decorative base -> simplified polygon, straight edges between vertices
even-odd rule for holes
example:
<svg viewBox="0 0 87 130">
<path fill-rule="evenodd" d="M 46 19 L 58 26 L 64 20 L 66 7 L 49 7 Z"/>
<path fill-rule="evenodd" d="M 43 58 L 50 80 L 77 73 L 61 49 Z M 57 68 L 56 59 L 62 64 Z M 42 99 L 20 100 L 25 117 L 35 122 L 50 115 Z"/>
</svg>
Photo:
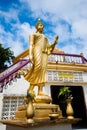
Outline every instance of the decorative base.
<svg viewBox="0 0 87 130">
<path fill-rule="evenodd" d="M 30 130 L 28 129 L 32 130 L 30 129 L 35 130 L 72 130 L 71 124 L 76 123 L 81 120 L 77 119 L 71 119 L 73 120 L 65 119 L 55 119 L 57 120 L 42 121 L 38 122 L 34 123 L 36 122 L 32 123 L 28 123 L 24 121 L 18 120 L 0 120 L 0 123 L 2 123 L 6 124 L 6 130 Z"/>
<path fill-rule="evenodd" d="M 30 129 L 35 130 L 72 130 L 71 124 L 77 123 L 78 122 L 82 120 L 77 118 L 71 119 L 71 120 L 66 118 L 64 119 L 60 118 L 62 119 L 58 118 L 60 119 L 53 120 L 43 121 L 39 121 L 35 123 L 36 122 L 32 123 L 28 123 L 24 121 L 18 120 L 0 120 L 0 123 L 2 123 L 6 125 L 6 130 L 30 130 L 28 129 L 32 130 Z"/>
<path fill-rule="evenodd" d="M 39 103 L 33 103 L 34 111 L 34 117 L 32 119 L 36 122 L 44 120 L 50 120 L 50 114 L 55 114 L 53 113 L 58 114 L 59 117 L 62 117 L 62 113 L 58 105 L 53 104 Z M 19 106 L 17 111 L 16 111 L 14 119 L 17 120 L 27 121 L 26 113 L 27 105 L 26 106 L 22 105 L 23 106 Z"/>
</svg>

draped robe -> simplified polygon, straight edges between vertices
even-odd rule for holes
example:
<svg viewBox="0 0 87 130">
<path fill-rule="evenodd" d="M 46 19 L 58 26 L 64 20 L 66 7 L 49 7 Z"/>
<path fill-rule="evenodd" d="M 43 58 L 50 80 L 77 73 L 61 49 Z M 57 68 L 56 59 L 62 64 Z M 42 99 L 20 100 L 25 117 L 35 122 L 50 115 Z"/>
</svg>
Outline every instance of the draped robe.
<svg viewBox="0 0 87 130">
<path fill-rule="evenodd" d="M 30 35 L 30 39 L 32 39 L 33 36 L 33 42 L 32 47 L 33 45 L 32 49 L 33 48 L 32 52 L 33 58 L 33 63 L 29 71 L 25 77 L 26 80 L 32 84 L 36 85 L 41 84 L 46 82 L 46 72 L 47 68 L 48 56 L 52 52 L 54 48 L 54 44 L 50 45 L 47 38 L 46 38 L 44 34 L 39 34 L 35 33 L 35 34 Z M 31 45 L 31 40 L 30 43 Z"/>
</svg>

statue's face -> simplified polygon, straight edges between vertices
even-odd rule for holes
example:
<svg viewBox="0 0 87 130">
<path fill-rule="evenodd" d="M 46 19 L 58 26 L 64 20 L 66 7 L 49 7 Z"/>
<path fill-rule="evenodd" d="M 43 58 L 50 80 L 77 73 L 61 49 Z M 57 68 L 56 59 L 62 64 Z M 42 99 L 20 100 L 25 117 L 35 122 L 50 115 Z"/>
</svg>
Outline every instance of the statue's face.
<svg viewBox="0 0 87 130">
<path fill-rule="evenodd" d="M 43 32 L 43 28 L 44 28 L 43 24 L 39 23 L 37 27 L 37 31 L 41 33 Z"/>
</svg>

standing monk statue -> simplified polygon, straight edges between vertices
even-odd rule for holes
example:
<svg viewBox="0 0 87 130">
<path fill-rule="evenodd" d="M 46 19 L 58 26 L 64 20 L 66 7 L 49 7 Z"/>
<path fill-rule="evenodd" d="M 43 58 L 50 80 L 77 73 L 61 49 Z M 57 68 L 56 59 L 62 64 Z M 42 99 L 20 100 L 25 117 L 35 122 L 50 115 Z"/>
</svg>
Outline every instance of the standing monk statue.
<svg viewBox="0 0 87 130">
<path fill-rule="evenodd" d="M 53 44 L 49 44 L 48 40 L 44 34 L 43 33 L 44 26 L 42 22 L 39 19 L 36 25 L 36 33 L 33 34 L 29 36 L 29 41 L 30 45 L 29 50 L 29 57 L 30 61 L 32 64 L 32 65 L 29 71 L 25 77 L 25 78 L 29 83 L 30 81 L 30 85 L 28 91 L 28 92 L 33 90 L 35 86 L 38 86 L 38 95 L 47 95 L 42 92 L 43 88 L 44 84 L 45 86 L 46 80 L 46 74 L 48 59 L 48 55 L 50 55 L 53 51 L 54 48 L 58 41 L 58 36 L 56 36 L 54 41 Z"/>
</svg>

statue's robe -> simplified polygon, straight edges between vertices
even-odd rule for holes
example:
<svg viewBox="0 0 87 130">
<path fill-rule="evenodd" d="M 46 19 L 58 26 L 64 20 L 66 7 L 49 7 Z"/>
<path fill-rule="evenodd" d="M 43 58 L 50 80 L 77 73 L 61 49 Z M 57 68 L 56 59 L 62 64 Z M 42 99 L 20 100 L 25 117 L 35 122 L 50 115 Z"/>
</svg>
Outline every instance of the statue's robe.
<svg viewBox="0 0 87 130">
<path fill-rule="evenodd" d="M 46 74 L 48 59 L 48 55 L 51 54 L 54 48 L 54 44 L 52 44 L 50 45 L 47 38 L 46 38 L 44 34 L 40 34 L 37 33 L 30 35 L 30 45 L 31 43 L 31 38 L 33 41 L 32 48 L 33 48 L 32 52 L 33 58 L 33 63 L 29 71 L 25 77 L 26 80 L 32 84 L 36 85 L 41 84 L 46 82 Z"/>
</svg>

